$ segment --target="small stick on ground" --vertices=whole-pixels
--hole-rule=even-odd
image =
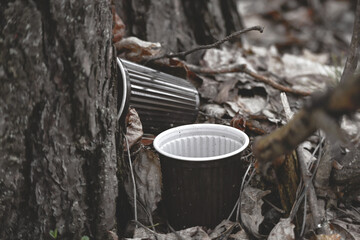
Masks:
[[[272,80],[271,79],[259,74],[252,71],[245,65],[247,64],[235,64],[227,67],[223,67],[218,69],[213,69],[200,67],[193,65],[187,64],[190,70],[191,70],[198,73],[209,74],[216,74],[231,73],[235,73],[240,72],[248,74],[256,80],[262,82],[271,86],[272,87],[281,91],[290,93],[302,96],[308,96],[312,93],[306,91],[302,91],[293,89],[280,84]]]
[[[197,51],[206,49],[215,48],[219,46],[225,42],[230,40],[244,33],[251,31],[258,31],[262,33],[264,28],[260,26],[252,26],[254,27],[246,28],[244,29],[233,33],[218,41],[212,44],[206,45],[201,45],[190,50],[176,53],[166,53],[160,56],[154,57],[149,58],[146,62],[147,63],[164,58],[184,57],[192,53]]]
[[[305,194],[308,194],[309,204],[310,209],[312,214],[313,220],[315,226],[320,228],[321,226],[322,233],[327,234],[331,234],[331,230],[329,228],[326,224],[322,225],[322,221],[325,213],[318,206],[317,198],[314,186],[313,186],[311,174],[309,172],[305,162],[306,162],[304,151],[305,147],[302,142],[296,150],[302,177],[304,182],[305,188]],[[285,93],[281,93],[281,99],[285,112],[286,117],[289,122],[293,115],[293,113],[291,110]],[[305,214],[304,217],[305,220]]]
[[[350,45],[349,54],[346,61],[343,73],[341,77],[341,81],[345,81],[347,78],[348,80],[351,75],[353,75],[357,67],[359,59],[360,49],[360,0],[358,0],[356,9],[355,18],[352,37]]]

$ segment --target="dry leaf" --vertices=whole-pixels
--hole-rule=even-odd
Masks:
[[[224,239],[243,240],[249,240],[248,236],[244,230],[240,228],[240,224],[238,223],[232,222],[228,220],[224,220],[217,226],[216,226],[209,236],[212,239]]]
[[[113,28],[112,32],[113,34],[113,40],[112,38],[113,43],[115,43],[119,41],[124,37],[125,33],[125,25],[121,19],[116,12],[115,7],[115,6],[112,7],[113,23]]]
[[[217,118],[221,118],[222,116],[226,114],[226,110],[221,106],[217,104],[206,104],[201,107],[201,110],[206,114]]]
[[[125,140],[124,145],[124,150],[126,153],[128,147],[130,149],[136,143],[140,141],[143,135],[142,124],[138,114],[134,108],[129,108],[129,110],[125,120],[126,124],[126,135],[127,143],[126,142]],[[128,142],[129,146],[125,146]]]
[[[249,232],[253,235],[257,237],[262,237],[259,233],[259,225],[263,222],[264,217],[261,213],[261,208],[264,202],[263,202],[262,198],[271,192],[270,190],[264,191],[248,186],[244,190],[242,194],[241,205],[241,219],[243,223]]]
[[[180,239],[187,240],[210,240],[210,238],[207,234],[202,228],[198,227],[193,227],[191,228],[185,229],[180,231],[176,231],[177,235],[174,233],[163,234],[157,233],[156,235],[147,230],[143,228],[138,228],[135,230],[134,237],[132,240],[138,239],[159,240],[176,240]]]
[[[127,59],[134,62],[140,62],[146,57],[158,55],[160,52],[161,44],[159,43],[147,42],[139,39],[135,37],[127,37],[129,38],[124,38],[120,41],[115,43],[115,46],[123,58]]]
[[[117,233],[116,233],[112,231],[108,231],[108,232],[112,238],[114,240],[118,240],[119,239]]]
[[[339,218],[332,220],[331,223],[332,228],[334,228],[335,232],[341,235],[343,239],[350,240],[360,239],[360,224],[355,221],[357,220],[351,222],[347,219],[344,221]],[[357,212],[355,211],[351,211],[356,214]],[[356,219],[359,219],[359,216],[357,216],[358,218]],[[350,211],[349,209],[348,212]]]
[[[219,92],[215,99],[213,100],[217,103],[223,103],[227,101],[232,97],[234,97],[234,93],[232,94],[229,93],[232,91],[234,91],[235,84],[236,84],[238,80],[236,79],[231,79],[233,80],[226,81],[220,84],[219,89],[220,87]],[[237,96],[237,92],[236,90],[236,94]]]
[[[200,88],[198,88],[199,94],[200,94],[202,98],[209,99],[214,99],[218,94],[218,90],[219,82],[216,81],[210,78],[204,77],[205,76],[200,76],[200,77],[202,80],[202,84]]]
[[[341,240],[341,236],[338,234],[326,235],[320,234],[322,235],[317,235],[316,238],[316,240]]]
[[[137,201],[141,203],[142,207],[138,207],[138,219],[142,222],[151,223],[152,219],[151,217],[152,213],[156,210],[157,204],[161,199],[161,190],[162,184],[160,162],[158,155],[152,151],[144,148],[141,148],[133,162],[133,168],[137,191]],[[128,174],[128,178],[125,182],[125,188],[130,200],[131,205],[133,205],[133,186],[132,181],[131,174]]]
[[[269,235],[268,238],[268,240],[276,240],[280,239],[287,240],[291,240],[295,239],[295,236],[294,231],[295,225],[290,222],[292,221],[288,218],[282,218],[272,230]]]

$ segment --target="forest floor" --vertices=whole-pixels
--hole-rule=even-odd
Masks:
[[[332,121],[325,120],[324,129],[317,131],[297,148],[304,157],[298,157],[304,164],[309,181],[300,176],[298,188],[292,190],[295,197],[292,201],[292,207],[286,210],[275,182],[270,183],[256,171],[256,161],[252,149],[255,138],[268,134],[288,122],[292,114],[297,112],[312,99],[310,95],[322,93],[337,86],[340,81],[352,38],[356,4],[349,1],[326,0],[320,7],[315,0],[308,5],[301,5],[295,1],[278,0],[274,1],[254,1],[239,1],[239,8],[245,27],[251,27],[257,25],[264,27],[264,32],[251,31],[242,35],[242,42],[223,43],[220,47],[207,49],[198,65],[192,65],[185,60],[192,56],[182,59],[158,59],[152,62],[151,67],[160,66],[163,71],[165,65],[171,74],[184,75],[196,86],[201,98],[201,103],[197,123],[214,123],[232,126],[244,131],[250,138],[250,145],[244,152],[242,161],[248,166],[242,187],[240,210],[241,216],[232,221],[226,219],[214,229],[208,229],[198,226],[173,233],[169,228],[160,226],[149,228],[143,225],[156,225],[159,211],[155,210],[161,194],[161,177],[148,178],[149,174],[158,174],[158,164],[154,167],[151,163],[158,161],[156,154],[150,154],[146,151],[154,152],[152,145],[153,135],[142,133],[140,121],[135,111],[130,111],[127,134],[129,148],[125,147],[125,153],[131,148],[133,162],[138,186],[138,201],[148,209],[137,217],[137,228],[132,231],[133,239],[328,239],[360,239],[360,128],[360,112],[340,119],[341,130],[334,134]],[[140,63],[147,62],[152,57],[161,55],[162,49],[158,43],[145,42],[130,36],[119,37],[126,26],[119,24],[114,30],[117,37],[115,45],[121,57]],[[131,173],[126,181],[130,202],[134,207]],[[309,189],[313,189],[315,193],[315,201]],[[293,134],[301,133],[303,129],[299,128]],[[244,216],[253,221],[244,221]],[[154,217],[148,217],[155,211]]]

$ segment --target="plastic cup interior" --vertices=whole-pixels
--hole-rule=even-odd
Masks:
[[[191,161],[204,161],[217,160],[233,156],[244,150],[249,145],[249,138],[245,133],[235,128],[227,126],[214,124],[191,124],[178,127],[172,128],[163,132],[156,137],[153,143],[156,150],[161,154],[165,156],[180,160]]]

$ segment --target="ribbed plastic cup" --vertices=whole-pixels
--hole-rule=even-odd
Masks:
[[[163,185],[163,198],[169,223],[177,230],[183,229],[194,226],[205,226],[212,228],[228,217],[238,198],[242,178],[245,172],[245,167],[242,163],[241,158],[242,151],[249,145],[249,137],[243,132],[235,128],[227,126],[214,124],[191,124],[170,129],[158,135],[153,142],[154,147],[160,155]]]
[[[121,101],[120,106],[120,121],[123,122],[127,113],[128,107],[131,106],[135,108],[139,115],[143,126],[144,133],[152,133],[156,134],[167,129],[178,126],[195,122],[199,109],[199,94],[195,87],[188,81],[184,79],[161,72],[155,70],[123,59],[117,58],[117,63],[120,70],[119,78],[119,82],[122,89],[120,96]]]

